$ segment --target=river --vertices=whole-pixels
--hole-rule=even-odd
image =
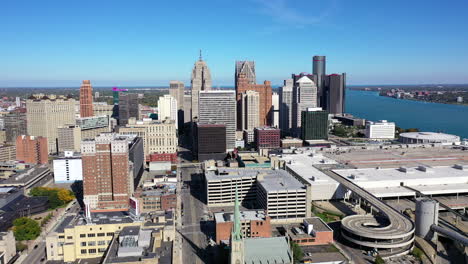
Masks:
[[[346,89],[346,112],[358,117],[373,121],[384,120],[395,122],[397,126],[404,128],[417,128],[421,131],[441,132],[458,135],[463,138],[468,138],[468,106],[444,104],[400,99],[396,99],[388,97],[380,96],[378,92],[366,91],[361,91]]]

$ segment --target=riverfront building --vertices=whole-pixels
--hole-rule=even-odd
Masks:
[[[385,140],[394,139],[395,137],[395,123],[391,122],[387,122],[387,120],[382,120],[378,122],[367,121],[366,124],[366,129],[365,133],[366,137],[370,139]]]

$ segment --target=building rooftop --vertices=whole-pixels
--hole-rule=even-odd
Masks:
[[[400,136],[403,137],[409,138],[422,140],[437,141],[460,141],[460,137],[458,136],[449,134],[432,132],[407,132],[405,133],[401,133]]]
[[[304,189],[305,191],[305,186],[301,183],[295,178],[287,172],[283,170],[275,170],[270,173],[266,175],[259,181],[262,187],[268,192],[280,191],[287,190],[293,190]]]
[[[33,181],[39,176],[44,174],[45,173],[50,173],[50,171],[47,165],[40,165],[21,171],[19,171],[7,179],[0,181],[0,186],[8,186],[13,185],[11,186],[25,185]]]
[[[272,237],[268,238],[246,238],[244,243],[245,251],[245,263],[251,264],[274,263],[278,264],[287,263],[292,263],[292,254],[286,237]]]
[[[266,215],[264,210],[250,210],[248,211],[241,211],[240,214],[240,220],[243,221],[259,221],[266,220]],[[234,217],[233,212],[219,212],[221,213],[216,213],[214,214],[215,222],[217,223],[232,222],[234,221]]]

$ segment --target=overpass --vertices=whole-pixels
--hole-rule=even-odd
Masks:
[[[411,250],[413,246],[415,226],[411,220],[391,207],[381,200],[352,182],[330,170],[324,170],[325,173],[355,195],[368,202],[374,208],[378,210],[379,214],[373,215],[354,215],[345,217],[342,221],[342,236],[347,240],[365,250],[377,250],[381,256],[385,258],[406,254]]]

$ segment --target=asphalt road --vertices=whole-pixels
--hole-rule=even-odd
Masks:
[[[192,263],[196,264],[201,263],[211,263],[206,249],[208,245],[208,239],[206,234],[202,230],[202,225],[206,225],[203,219],[205,212],[207,212],[206,206],[201,200],[204,195],[204,191],[202,179],[200,175],[201,171],[198,167],[183,167],[181,170],[181,177],[186,187],[183,187],[181,191],[181,198],[183,205],[182,228],[179,230],[183,239],[182,245],[183,263]]]

